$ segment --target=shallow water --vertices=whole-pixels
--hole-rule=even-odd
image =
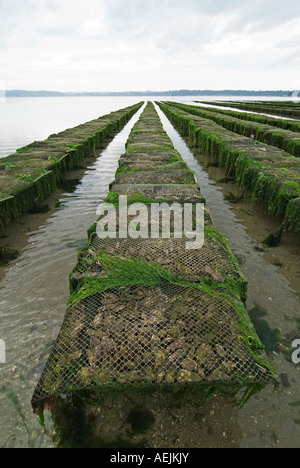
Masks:
[[[125,150],[125,145],[131,129],[140,114],[141,109],[114,139],[95,162],[88,167],[81,181],[73,193],[60,195],[58,206],[49,217],[44,216],[45,222],[40,226],[36,226],[36,230],[26,231],[34,228],[34,220],[22,217],[3,235],[11,234],[2,240],[2,246],[19,248],[24,246],[19,257],[5,269],[5,275],[1,283],[0,314],[1,322],[0,335],[6,344],[6,364],[0,367],[1,376],[0,399],[0,446],[9,447],[47,446],[52,441],[45,437],[31,408],[30,401],[45,362],[60,329],[64,316],[69,295],[68,284],[69,274],[76,264],[78,251],[87,242],[87,230],[95,222],[97,206],[107,197],[109,183],[113,181],[120,156]],[[13,238],[16,232],[20,232],[22,238]]]
[[[265,252],[256,249],[265,235],[277,225],[246,200],[233,205],[224,199],[224,193],[237,190],[235,184],[214,182],[225,177],[221,170],[208,167],[207,158],[196,151],[191,152],[184,141],[172,127],[162,113],[158,110],[160,117],[175,146],[195,172],[218,229],[226,235],[249,280],[248,311],[257,306],[266,311],[265,319],[271,331],[278,328],[281,337],[286,339],[285,347],[280,343],[271,348],[269,358],[281,375],[285,373],[284,382],[273,395],[271,387],[249,401],[243,410],[237,411],[221,398],[214,398],[204,408],[196,409],[192,406],[178,407],[174,402],[153,398],[146,408],[155,416],[155,422],[147,432],[141,436],[132,433],[128,427],[128,415],[132,410],[132,402],[118,400],[112,409],[90,410],[90,418],[95,428],[102,421],[101,429],[107,441],[122,437],[125,431],[132,443],[142,443],[141,438],[146,437],[152,446],[175,447],[202,446],[227,447],[299,447],[299,422],[300,417],[299,366],[293,366],[282,351],[291,352],[291,337],[299,331],[299,281],[299,248],[287,237],[279,249]],[[32,414],[30,402],[34,389],[63,321],[68,297],[68,277],[77,260],[77,253],[86,241],[88,227],[96,220],[96,208],[108,192],[108,185],[112,181],[131,128],[141,113],[142,108],[125,128],[102,153],[96,162],[91,159],[87,169],[69,175],[69,179],[83,176],[73,193],[59,191],[48,200],[51,210],[48,214],[25,216],[10,226],[5,233],[8,237],[0,239],[0,245],[21,250],[21,255],[1,272],[5,274],[0,285],[0,339],[5,340],[7,348],[7,363],[0,366],[0,447],[54,447],[56,442],[39,425],[37,416]],[[50,414],[46,411],[46,426],[50,433],[55,432]],[[285,260],[281,267],[277,266],[281,257]]]

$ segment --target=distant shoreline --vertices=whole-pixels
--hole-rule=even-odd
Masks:
[[[235,90],[222,90],[218,91],[208,90],[191,90],[159,91],[153,91],[137,92],[133,91],[125,92],[70,92],[44,91],[11,90],[6,90],[6,97],[106,97],[147,96],[169,96],[173,97],[182,96],[232,96],[237,97],[248,96],[259,97],[257,96],[272,97],[292,97],[293,91],[284,91],[280,90],[276,91],[257,91]]]

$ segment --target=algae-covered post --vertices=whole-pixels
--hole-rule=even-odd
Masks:
[[[184,238],[177,238],[176,223],[171,223],[170,236],[154,238],[138,236],[134,239],[124,237],[116,230],[116,238],[97,236],[97,222],[88,230],[88,246],[79,253],[78,262],[70,276],[70,297],[63,325],[34,393],[32,403],[35,411],[57,403],[62,395],[86,401],[103,402],[109,397],[131,393],[149,394],[158,390],[186,396],[199,391],[199,405],[215,394],[237,396],[241,406],[251,396],[266,386],[277,382],[277,374],[264,355],[264,350],[246,311],[247,281],[224,236],[217,231],[207,207],[205,207],[203,248],[187,251]],[[146,207],[145,214],[156,203],[203,205],[205,201],[194,176],[172,144],[163,127],[153,104],[149,103],[131,132],[114,181],[106,202],[119,209],[119,198],[126,196],[129,208],[138,202]],[[144,226],[146,230],[152,229],[148,221]],[[128,224],[135,220],[128,216]]]
[[[16,219],[39,204],[56,189],[57,183],[65,173],[75,167],[102,142],[110,138],[125,125],[144,103],[141,102],[135,105],[116,111],[81,125],[50,136],[47,140],[33,143],[21,148],[15,153],[0,160],[0,226],[8,224],[11,220]]]

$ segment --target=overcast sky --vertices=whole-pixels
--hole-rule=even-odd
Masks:
[[[0,0],[0,79],[5,81],[7,89],[74,91],[142,91],[149,90],[160,91],[180,89],[200,89],[289,90],[300,89],[300,0],[89,0]]]

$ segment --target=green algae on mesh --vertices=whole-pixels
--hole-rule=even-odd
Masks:
[[[228,301],[228,307],[233,307],[239,319],[235,324],[237,328],[237,333],[245,337],[244,344],[248,351],[250,356],[257,362],[259,366],[264,368],[267,364],[258,354],[263,347],[256,337],[254,328],[249,323],[244,307],[238,303],[237,298],[232,299],[225,287],[219,290],[213,285],[204,284],[194,285],[182,282],[177,278],[176,282],[177,288],[182,287],[186,289],[185,294],[189,294],[189,297],[202,291],[208,301],[210,295],[219,301]],[[109,278],[99,281],[94,279],[89,281],[86,285],[89,289],[88,291],[83,285],[77,293],[76,301],[72,307],[78,304],[78,294],[85,295],[93,304],[93,294],[100,294],[101,291],[109,291],[113,294],[117,285],[133,284],[137,284],[137,278],[134,282],[134,277],[141,278],[137,271],[137,266],[136,262],[127,262],[126,270],[120,271],[120,282],[116,283],[116,277],[113,273],[110,280]],[[109,376],[105,374],[103,370],[101,372],[105,381],[97,381],[97,376],[91,368],[84,367],[78,375],[81,381],[78,388],[79,391],[82,386],[89,386],[91,391],[96,391],[98,386],[98,392],[102,389],[108,392],[120,392],[124,391],[118,382],[111,381],[112,376],[107,380]],[[257,390],[262,388],[260,384],[256,381],[252,382],[248,380],[246,374],[245,376],[237,374],[238,382],[235,383],[234,380],[226,384],[226,378],[223,384],[231,392],[235,393],[246,385],[247,389],[246,393],[255,389]],[[213,388],[217,392],[222,391],[222,379],[219,375],[218,381],[214,383],[209,381],[205,382],[198,382],[199,379],[190,386],[191,390],[194,391],[199,387],[208,390]],[[46,387],[52,391],[55,389],[58,393],[62,388],[57,368],[56,376],[49,374],[49,379],[45,380]],[[151,268],[143,262],[146,269],[141,285],[147,281],[148,285],[151,281],[153,287],[156,284],[161,284],[162,278],[159,281],[159,276],[153,283],[154,277],[152,278],[155,269],[151,273]],[[147,381],[137,380],[134,385],[136,389],[142,389],[148,386]],[[181,383],[174,383],[171,387],[166,384],[161,386],[175,391],[179,388],[183,388]],[[113,259],[113,267],[116,274],[118,271],[117,266],[120,265],[120,260],[124,267],[124,260]],[[131,263],[133,268],[131,281],[128,277],[129,270],[127,268]],[[63,364],[60,371],[65,377],[67,369]],[[122,303],[126,298],[126,292],[123,286],[123,296]],[[71,315],[68,318],[68,323],[75,322]],[[134,300],[136,294],[133,290],[130,300]],[[92,282],[94,282],[94,292],[92,295]],[[168,275],[171,280],[170,274],[165,271],[164,275]],[[180,301],[180,291],[178,291],[178,301]],[[124,383],[129,384],[130,380],[122,381]],[[65,337],[67,338],[68,333],[65,329]],[[267,367],[272,374],[272,367]],[[105,266],[106,270],[108,265],[106,262]],[[163,272],[163,270],[157,265],[158,268]],[[191,287],[194,289],[194,293],[190,288]],[[69,309],[71,314],[73,309]],[[55,357],[53,362],[57,361]],[[272,382],[272,377],[270,376]]]
[[[289,201],[286,211],[286,217],[287,225],[288,229],[296,232],[296,233],[300,232],[300,197]]]
[[[126,153],[129,154],[140,153],[151,152],[149,153],[158,152],[168,152],[173,147],[170,145],[163,145],[155,143],[139,144],[141,143],[131,143],[126,149]]]
[[[269,125],[275,127],[279,127],[280,129],[289,130],[295,132],[300,132],[300,123],[294,120],[283,119],[275,118],[265,115],[256,114],[249,112],[248,113],[236,111],[226,110],[219,108],[214,108],[210,107],[209,109],[211,112],[215,112],[228,115],[244,120],[252,121],[260,123]]]
[[[139,193],[134,193],[132,194],[128,194],[127,197],[127,202],[128,206],[132,205],[130,204],[141,203],[145,205],[150,205],[154,203],[157,203],[157,200],[151,197],[145,196],[143,194]],[[110,191],[106,198],[104,202],[105,203],[111,204],[116,207],[119,207],[119,200],[120,194],[116,192],[112,191]]]
[[[134,153],[130,154],[126,153],[121,156],[119,163],[120,167],[124,164],[124,165],[139,164],[159,164],[164,165],[181,162],[182,163],[184,162],[181,156],[180,156],[173,150],[166,152],[141,153]]]
[[[156,201],[156,203],[161,202],[173,203],[176,202],[181,204],[188,203],[199,203],[205,204],[205,198],[202,196],[198,187],[193,185],[180,184],[180,192],[178,189],[178,184],[119,184],[112,183],[111,190],[119,195],[136,197],[139,195]]]
[[[161,184],[180,184],[195,185],[195,176],[189,171],[185,170],[181,170],[169,171],[159,170],[161,171],[142,171],[130,173],[120,174],[116,178],[113,184],[115,185],[124,184],[152,184],[156,185]]]
[[[180,161],[170,163],[166,163],[159,161],[146,161],[136,162],[124,160],[122,162],[120,159],[119,166],[115,175],[116,179],[121,174],[137,172],[148,172],[175,171],[184,170],[193,173],[188,167],[186,162]]]
[[[79,252],[77,264],[70,277],[70,291],[74,291],[82,281],[88,277],[103,276],[102,261],[102,253],[118,257],[124,257],[132,260],[143,258],[151,263],[156,263],[167,269],[174,275],[180,276],[183,280],[197,283],[212,279],[220,283],[226,282],[227,278],[235,281],[236,287],[235,293],[241,297],[242,301],[246,304],[247,294],[247,281],[237,261],[230,250],[227,240],[212,229],[205,228],[205,243],[201,249],[191,250],[186,250],[186,240],[182,237],[178,239],[173,238],[167,239],[137,239],[133,242],[129,239],[106,239],[93,238],[88,247]]]
[[[28,147],[24,147],[19,149],[15,152],[20,153],[27,153],[35,150],[33,149],[35,148]]]
[[[248,320],[243,307],[237,303],[237,299],[232,300],[224,287],[222,291],[220,290],[218,295],[217,289],[213,288],[211,292],[213,298],[219,297],[219,300],[228,301],[228,306],[233,307],[239,317],[240,322],[235,324],[239,334],[242,333],[245,338],[245,345],[253,359],[261,366],[265,367],[265,361],[258,356],[257,352],[262,349],[262,345],[257,340],[254,329],[248,326]],[[122,392],[123,390],[117,382],[107,380],[108,376],[106,376],[104,382],[94,380],[96,376],[91,368],[90,369],[83,367],[78,375],[82,381],[78,388],[79,391],[82,385],[90,387],[91,391],[96,391],[97,387],[99,392],[102,387],[103,391],[107,390],[108,393],[114,391]],[[68,369],[68,362],[64,363],[62,360],[59,369],[56,365],[53,369],[55,375],[51,375],[52,370],[44,381],[45,389],[48,392],[59,392],[63,390],[61,386],[63,382],[61,381],[60,374],[66,376],[66,371],[72,375],[72,367]],[[241,375],[239,378],[241,379],[239,383],[232,381],[229,387],[228,383],[227,386],[228,392],[236,392],[238,387],[240,389],[246,385],[247,385],[247,392],[254,388],[261,389],[261,383],[248,381],[246,376]],[[117,283],[113,283],[110,281],[97,281],[97,285],[94,279],[95,285],[95,289],[93,294],[100,294],[100,291],[112,291],[117,287]],[[221,377],[215,385],[211,382],[203,382],[203,388],[207,389],[213,387],[217,392],[222,391],[222,379]],[[76,310],[70,309],[67,321],[75,327],[76,325],[76,314],[75,316]],[[194,291],[201,291],[205,294],[209,293],[211,286],[197,285],[193,285]],[[120,285],[128,284],[128,270],[126,267],[126,271],[120,272]],[[144,267],[146,267],[148,271],[143,276],[143,282],[152,282],[151,276],[154,270],[149,274],[151,270],[144,262]],[[88,292],[83,286],[78,293],[83,294],[92,301],[91,304],[93,304],[92,288]],[[134,281],[133,275],[140,278],[136,269],[137,265],[133,261],[132,280],[129,282]],[[143,389],[147,382],[139,381],[135,384],[136,389]],[[170,387],[164,385],[165,388],[175,389],[182,388],[182,384],[175,384]],[[191,284],[187,283],[184,287],[184,283],[178,283],[178,279],[175,283],[179,286],[186,288],[190,288]],[[66,329],[64,334],[66,338],[61,342],[66,344],[68,339],[69,333],[67,329]],[[116,268],[120,261],[114,258],[113,262],[114,268],[117,272]],[[197,387],[199,390],[199,386],[195,381],[193,386],[191,383],[191,388],[194,392]],[[152,285],[161,283],[158,277]],[[136,295],[133,290],[131,297],[133,301]],[[111,278],[113,281],[117,278],[113,274]],[[67,349],[72,350],[71,342]],[[186,291],[189,295],[193,294],[192,290],[188,293],[188,289]],[[125,299],[123,286],[123,303]],[[56,348],[56,352],[59,352],[59,348]],[[130,263],[132,262],[127,262],[127,267]],[[226,386],[226,382],[224,380],[224,386]],[[56,357],[53,362],[54,364],[56,361]],[[108,264],[104,265],[106,269]],[[158,279],[160,283],[156,283]],[[272,368],[270,367],[270,371],[272,372]],[[128,380],[126,384],[130,384]],[[75,390],[74,383],[73,384],[74,391]],[[90,283],[89,287],[93,286]],[[178,300],[181,298],[178,295]],[[210,298],[207,295],[207,300]],[[77,298],[76,299],[76,303],[78,303]],[[74,318],[71,317],[73,313]],[[80,363],[78,360],[78,366]],[[89,374],[87,373],[89,369]]]

